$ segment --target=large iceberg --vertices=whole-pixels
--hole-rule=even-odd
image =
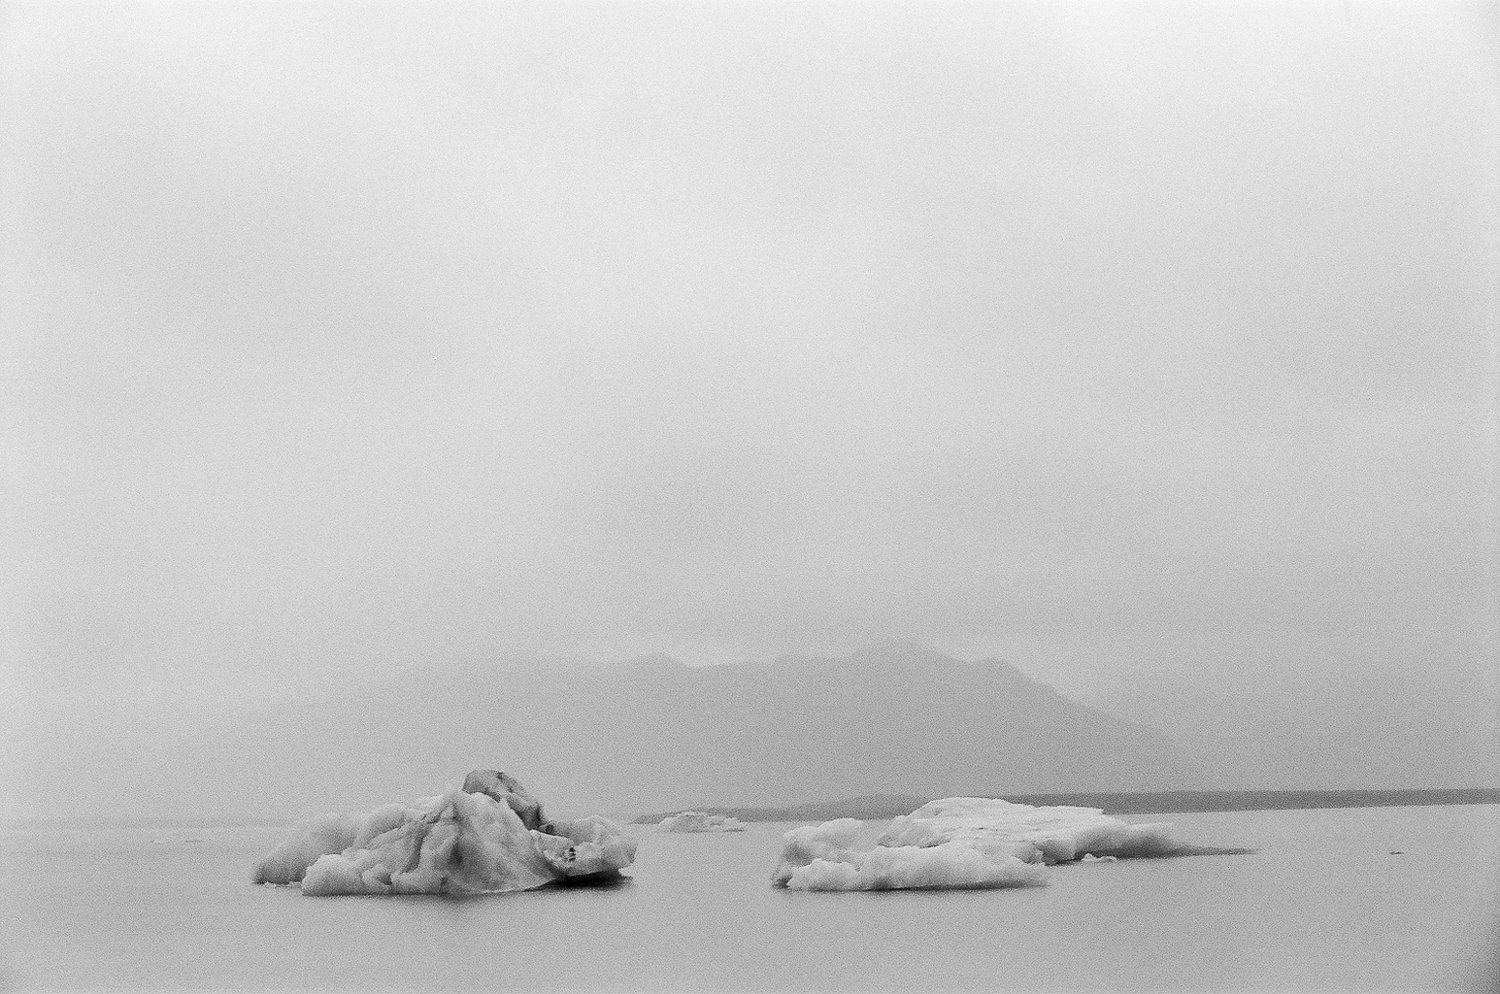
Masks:
[[[730,816],[716,815],[698,811],[683,811],[663,818],[658,824],[659,830],[667,832],[696,833],[731,832],[739,832],[747,830],[745,824],[738,819]]]
[[[255,883],[289,884],[300,881],[303,894],[471,894],[528,890],[554,883],[594,882],[615,879],[634,859],[636,844],[617,823],[595,816],[574,820],[546,820],[540,806],[513,777],[494,771],[474,771],[460,788],[409,805],[389,804],[366,814],[326,815],[295,824],[288,838],[254,868]]]
[[[1006,887],[1045,883],[1044,865],[1107,857],[1115,858],[1237,853],[1245,850],[1190,846],[1177,841],[1167,823],[1132,825],[1104,814],[1101,809],[1067,806],[1033,806],[983,798],[949,798],[930,802],[910,814],[893,819],[870,847],[857,847],[862,824],[854,819],[842,819],[786,832],[782,856],[772,878],[774,886],[803,890],[859,890]]]

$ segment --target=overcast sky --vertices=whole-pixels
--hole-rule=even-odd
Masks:
[[[605,660],[664,650],[692,663],[843,650],[881,638],[910,637],[965,656],[1001,655],[1059,687],[1169,673],[1273,680],[1310,665],[1486,673],[1493,664],[1496,588],[1496,293],[1500,126],[1495,8],[1435,4],[551,5],[522,3],[312,6],[8,4],[4,12],[3,240],[4,648],[11,701],[194,706],[308,695],[405,668],[468,665],[511,651]]]

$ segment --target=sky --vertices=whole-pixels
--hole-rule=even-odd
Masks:
[[[109,721],[165,709],[232,712],[390,678],[520,656],[602,661],[664,651],[693,664],[836,651],[894,637],[972,657],[999,656],[1062,688],[1163,679],[1274,682],[1324,670],[1493,677],[1496,642],[1497,278],[1500,267],[1500,26],[1489,4],[549,4],[518,0],[479,4],[7,4],[1,16],[0,293],[4,602],[0,632],[11,746],[69,715],[77,754],[50,757],[51,770],[110,745]]]

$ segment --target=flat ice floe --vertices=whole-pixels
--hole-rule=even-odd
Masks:
[[[872,848],[855,848],[863,826],[859,820],[846,818],[787,831],[781,861],[773,876],[773,885],[799,890],[873,890],[939,888],[985,888],[1044,884],[1043,868],[1020,859],[1007,849],[955,841],[933,841],[927,845],[876,845]]]
[[[710,814],[699,811],[683,811],[663,818],[658,824],[660,831],[690,833],[739,832],[747,830],[745,824],[736,818],[728,816]]]
[[[544,819],[540,805],[513,778],[494,771],[474,771],[461,787],[409,805],[390,804],[364,814],[326,815],[294,825],[288,838],[254,868],[255,883],[289,884],[299,882],[305,895],[368,894],[463,894],[525,891],[556,882],[591,882],[617,878],[621,869],[633,861],[636,845],[615,822],[596,816],[570,821]]]
[[[1117,858],[1239,853],[1245,850],[1190,846],[1177,841],[1168,823],[1132,825],[1104,814],[1101,809],[1067,806],[1039,807],[983,798],[949,798],[930,802],[910,814],[895,818],[869,848],[855,848],[862,824],[854,819],[842,819],[786,832],[781,860],[773,875],[773,885],[803,890],[857,890],[1003,887],[1045,884],[1045,865],[1108,857]]]

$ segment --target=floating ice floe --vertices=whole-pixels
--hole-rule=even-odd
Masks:
[[[634,860],[635,843],[616,822],[596,816],[570,821],[545,819],[540,806],[513,777],[494,771],[474,771],[460,788],[410,805],[390,804],[364,814],[326,815],[294,825],[288,838],[254,868],[255,883],[287,884],[299,882],[306,895],[365,894],[469,894],[528,890],[557,882],[591,882],[615,879]]]
[[[738,832],[746,830],[746,825],[735,817],[710,814],[699,811],[684,811],[663,818],[658,824],[660,831],[691,833]]]
[[[1069,806],[1039,807],[983,798],[949,798],[931,802],[908,815],[895,818],[870,847],[857,847],[862,823],[848,818],[786,832],[782,857],[773,875],[773,885],[803,890],[870,890],[936,888],[985,888],[1045,884],[1045,865],[1097,859],[1239,853],[1248,851],[1187,845],[1177,841],[1167,823],[1132,825],[1104,814],[1100,809]]]
[[[856,849],[863,826],[859,820],[847,818],[787,831],[781,861],[772,877],[774,885],[799,890],[872,890],[938,888],[983,888],[1044,884],[1043,867],[1023,861],[1005,849],[954,841],[919,845],[877,846]]]

